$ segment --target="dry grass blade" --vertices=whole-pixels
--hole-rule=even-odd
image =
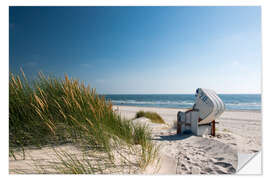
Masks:
[[[140,145],[142,148],[141,159],[144,167],[155,155],[154,146],[151,142],[151,138],[149,138],[149,129],[136,126],[129,121],[122,118],[113,111],[111,102],[107,102],[105,97],[97,95],[95,89],[90,89],[90,86],[85,87],[85,85],[65,75],[64,80],[54,78],[46,77],[43,73],[39,73],[39,77],[32,82],[27,81],[25,73],[20,69],[24,79],[22,82],[19,76],[10,75],[9,88],[9,143],[11,155],[14,149],[18,147],[24,149],[25,146],[36,146],[62,144],[66,142],[71,142],[103,152],[107,154],[107,160],[113,162],[111,151],[113,147],[111,141],[122,141],[129,145]],[[79,173],[83,170],[80,162],[73,159],[73,163],[82,168],[73,167],[72,173]]]
[[[150,122],[157,123],[165,124],[165,122],[160,115],[155,112],[148,112],[140,111],[136,113],[135,118],[145,117],[150,119],[152,121]]]

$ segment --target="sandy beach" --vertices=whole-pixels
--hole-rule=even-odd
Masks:
[[[237,159],[238,153],[254,153],[261,150],[261,113],[258,111],[225,111],[217,121],[217,128],[216,137],[207,136],[201,137],[190,135],[186,135],[180,136],[176,135],[176,130],[174,126],[178,111],[184,111],[187,109],[160,108],[123,106],[122,106],[115,106],[112,108],[124,118],[129,119],[133,119],[139,110],[156,112],[165,120],[166,124],[161,124],[151,123],[149,119],[143,117],[134,119],[134,123],[142,123],[147,124],[152,131],[152,140],[156,145],[160,147],[159,153],[159,157],[157,161],[147,166],[145,170],[142,171],[135,166],[129,168],[129,170],[122,172],[122,168],[120,168],[114,173],[119,174],[127,173],[144,174],[231,174],[236,172],[238,164]],[[28,150],[24,153],[31,155],[31,157],[27,155],[25,160],[21,159],[15,161],[11,156],[9,162],[9,167],[10,173],[18,173],[20,169],[27,173],[38,173],[33,170],[33,159],[38,159],[38,162],[46,163],[52,161],[53,150],[47,147],[43,147],[45,148]],[[81,154],[73,145],[64,145],[57,147],[75,154]],[[137,157],[132,155],[131,159]]]
[[[122,117],[129,119],[134,118],[135,115],[139,110],[157,112],[165,121],[167,125],[157,125],[152,123],[145,118],[136,119],[135,121],[147,123],[152,130],[153,141],[160,146],[161,167],[158,173],[173,174],[228,174],[236,172],[238,163],[237,158],[238,153],[248,154],[258,152],[261,148],[261,121],[262,117],[260,111],[225,111],[217,120],[217,130],[216,137],[206,136],[208,137],[199,137],[191,135],[177,136],[175,127],[173,127],[176,120],[177,111],[185,111],[186,109],[163,108],[141,107],[119,106],[115,106],[114,109],[121,114]],[[152,173],[153,167],[149,166],[144,173]]]
[[[129,6],[119,4],[111,5],[104,3],[100,6],[75,5],[71,6],[62,5],[34,6],[17,5],[8,7],[8,35],[8,73],[4,73],[9,83],[4,95],[8,100],[8,106],[1,109],[8,110],[8,117],[3,120],[8,123],[8,142],[9,174],[151,174],[185,174],[242,174],[256,155],[259,163],[262,151],[262,122],[263,94],[262,67],[262,27],[262,3],[255,5],[236,5],[226,1],[226,5],[213,6],[195,2],[174,6],[156,2],[149,7],[149,3],[138,6],[132,2]],[[249,174],[263,173],[261,165]]]

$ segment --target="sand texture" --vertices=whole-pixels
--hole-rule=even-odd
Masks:
[[[231,174],[236,172],[237,168],[237,153],[253,153],[261,150],[261,113],[258,111],[225,111],[217,121],[217,128],[216,137],[209,136],[201,137],[190,135],[186,135],[180,136],[176,135],[175,125],[178,110],[185,111],[184,109],[162,108],[139,107],[121,106],[113,106],[114,110],[126,119],[133,119],[133,123],[147,124],[152,131],[152,140],[160,148],[159,153],[159,158],[153,163],[147,166],[144,170],[139,168],[138,161],[138,157],[135,151],[140,151],[140,147],[135,148],[134,155],[124,147],[118,147],[113,154],[117,162],[115,167],[101,167],[102,172],[98,171],[97,173],[130,174],[221,174]],[[16,152],[17,160],[9,156],[9,170],[10,174],[19,173],[33,174],[38,173],[56,173],[54,165],[60,162],[55,156],[55,152],[53,149],[65,151],[75,155],[84,161],[83,156],[83,152],[71,144],[54,147],[44,147],[40,149],[36,149],[30,148],[25,150],[26,158],[22,159],[22,152]],[[161,124],[153,123],[148,119],[143,117],[134,119],[136,112],[141,110],[156,112],[165,120],[166,124]],[[89,160],[98,162],[97,167],[107,163],[102,161],[102,154],[91,151],[91,154],[97,153]],[[125,160],[135,162],[131,165]]]
[[[174,125],[176,121],[176,116],[178,111],[186,111],[183,109],[163,108],[141,107],[115,106],[115,110],[120,113],[122,117],[129,119],[134,118],[135,114],[140,110],[156,112],[165,120],[166,125],[159,125],[152,123],[146,118],[135,119],[136,122],[147,123],[152,130],[153,141],[160,146],[160,158],[159,171],[155,172],[159,174],[231,174],[236,172],[237,168],[237,153],[251,153],[258,152],[261,148],[261,113],[258,111],[225,111],[220,118],[217,119],[217,130],[216,137],[209,136],[201,137],[191,135],[177,136]],[[153,164],[146,168],[145,174],[152,174],[156,166]]]

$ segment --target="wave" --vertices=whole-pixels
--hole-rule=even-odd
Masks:
[[[158,107],[179,108],[188,108],[192,107],[195,101],[195,99],[193,95],[108,95],[106,98],[116,105],[126,105],[135,106],[154,107]],[[236,109],[234,110],[241,109],[261,109],[261,98],[253,95],[244,95],[246,96],[240,95],[226,95],[222,96],[221,97],[226,107],[226,109]]]
[[[232,106],[261,106],[261,103],[254,102],[246,103],[242,103],[236,102],[238,103],[225,103],[225,105]]]
[[[178,105],[187,106],[187,105],[191,106],[195,103],[194,102],[186,101],[145,101],[127,100],[112,100],[112,103],[117,104],[137,104],[154,105]],[[242,106],[240,107],[249,106],[253,106],[260,107],[261,105],[261,103],[253,102],[243,103],[237,102],[233,102],[235,103],[225,103],[225,106]]]
[[[194,103],[195,102],[181,101],[182,102],[176,101],[144,101],[128,100],[112,100],[112,103],[123,104],[162,104],[167,105],[165,104],[172,105],[193,105]]]

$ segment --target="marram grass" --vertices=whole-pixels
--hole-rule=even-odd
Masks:
[[[166,124],[165,123],[165,122],[160,115],[154,112],[148,112],[140,111],[136,113],[135,118],[145,117],[151,120],[151,122],[156,123]]]
[[[149,163],[149,159],[153,159],[156,154],[156,150],[150,139],[151,139],[150,133],[148,129],[139,125],[134,125],[131,121],[123,119],[112,110],[112,104],[103,97],[98,95],[95,90],[81,83],[77,80],[73,80],[66,75],[64,79],[51,78],[39,73],[38,78],[30,82],[21,69],[21,76],[10,74],[9,87],[9,142],[10,154],[15,158],[12,150],[20,148],[23,150],[27,146],[37,146],[62,144],[68,142],[79,144],[83,147],[90,148],[94,148],[101,151],[107,152],[109,158],[111,158],[112,141],[120,141],[130,145],[140,144],[142,148],[141,159],[142,167]]]

